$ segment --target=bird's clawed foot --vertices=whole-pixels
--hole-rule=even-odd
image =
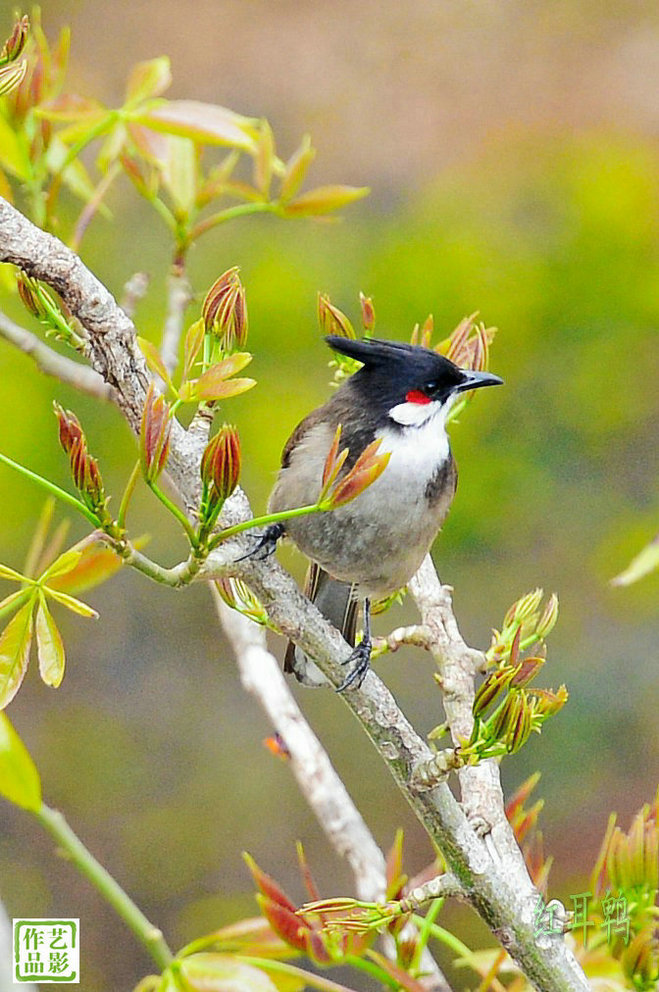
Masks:
[[[371,638],[365,636],[359,644],[355,647],[350,655],[342,664],[352,666],[346,677],[336,691],[342,692],[353,686],[360,687],[369,669],[372,646]]]
[[[262,561],[268,558],[275,552],[278,540],[282,537],[285,531],[285,526],[281,523],[275,523],[269,525],[262,534],[257,543],[245,554],[235,560],[238,562],[252,558],[258,561]]]

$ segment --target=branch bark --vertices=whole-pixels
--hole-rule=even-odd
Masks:
[[[56,352],[31,332],[17,324],[0,311],[0,336],[32,359],[42,373],[52,376],[84,393],[104,401],[113,399],[112,387],[107,384],[98,373],[79,362],[73,360]]]
[[[383,683],[370,671],[361,687],[328,700],[328,705],[347,704],[388,766],[393,777],[434,842],[439,846],[451,871],[476,910],[540,992],[589,992],[588,983],[561,935],[537,936],[534,926],[539,897],[527,873],[520,852],[499,820],[500,799],[495,806],[495,816],[487,843],[453,795],[445,781],[423,790],[416,784],[415,771],[434,756],[427,743],[414,730]],[[117,391],[117,402],[133,430],[137,433],[148,379],[144,360],[136,345],[134,327],[108,291],[63,244],[33,226],[9,204],[0,200],[0,260],[12,262],[56,289],[87,331],[91,366]],[[292,578],[275,563],[249,561],[230,565],[225,550],[215,561],[223,574],[230,572],[245,579],[262,601],[273,623],[310,654],[335,686],[344,675],[340,664],[350,650],[337,631],[331,627],[297,588]],[[200,445],[177,425],[171,437],[170,474],[190,513],[198,502]],[[437,632],[444,659],[451,658],[444,675],[458,677],[465,664],[473,676],[473,655],[469,662],[463,660],[465,646],[449,608],[442,613],[446,636]],[[249,506],[240,491],[225,505],[224,525],[245,518]],[[457,687],[458,716],[463,715],[470,690]],[[213,578],[214,560],[210,557],[200,577]],[[440,606],[428,606],[425,622]],[[495,781],[491,763],[487,775]],[[427,578],[432,563],[425,564]]]

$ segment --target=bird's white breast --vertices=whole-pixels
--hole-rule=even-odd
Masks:
[[[425,404],[407,402],[399,404],[391,410],[389,416],[399,427],[388,426],[377,432],[376,437],[381,439],[380,452],[391,452],[391,458],[383,477],[390,472],[390,483],[394,481],[393,476],[408,478],[411,485],[424,485],[436,470],[449,456],[449,442],[445,426],[449,405],[435,401]]]

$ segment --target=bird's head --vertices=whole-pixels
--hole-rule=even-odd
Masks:
[[[447,414],[458,394],[489,385],[502,384],[503,380],[490,372],[462,369],[447,358],[425,347],[398,342],[375,339],[355,340],[333,335],[325,339],[331,348],[362,363],[362,367],[349,379],[353,389],[357,390],[364,402],[383,416],[403,427],[420,426],[440,412]]]

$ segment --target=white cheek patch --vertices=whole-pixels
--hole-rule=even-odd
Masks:
[[[389,416],[393,421],[402,426],[406,426],[421,427],[434,417],[440,409],[441,404],[437,401],[433,401],[425,403],[418,403],[406,401],[395,406],[389,412]]]

